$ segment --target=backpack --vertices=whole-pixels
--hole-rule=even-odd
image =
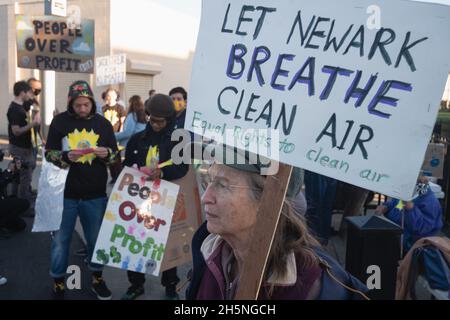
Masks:
[[[414,277],[415,280],[419,273],[423,275],[427,281],[431,289],[443,291],[449,291],[450,287],[450,268],[439,249],[433,246],[428,246],[415,249],[413,253],[412,267],[410,277]],[[415,298],[414,286],[411,286],[411,296]]]

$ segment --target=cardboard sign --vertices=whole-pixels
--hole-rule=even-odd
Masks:
[[[19,15],[16,18],[17,53],[18,67],[30,69],[49,70],[58,72],[79,73],[94,73],[94,67],[95,45],[94,36],[94,20],[81,20],[81,25],[79,29],[73,29],[65,18],[53,17],[48,16],[44,17],[31,17]]]
[[[166,245],[178,193],[179,186],[163,180],[153,182],[145,181],[147,176],[134,169],[125,167],[112,191],[91,262],[151,275],[159,276],[161,265],[166,249]]]
[[[446,146],[443,144],[429,143],[425,156],[425,159],[422,167],[423,175],[433,177],[440,179],[444,178],[443,177],[444,164],[445,158]]]
[[[172,182],[180,186],[180,191],[178,195],[177,201],[170,232],[166,248],[166,253],[162,263],[161,272],[169,269],[183,265],[192,261],[192,248],[191,250],[192,237],[202,223],[202,212],[200,200],[200,195],[194,168],[191,166],[186,176],[181,179]]]
[[[254,150],[273,159],[397,198],[409,199],[413,192],[435,121],[450,66],[448,32],[450,28],[450,6],[397,0],[381,1],[358,0],[278,1],[225,1],[203,0],[202,17],[190,87],[189,107],[187,113],[186,128],[214,140],[243,149]],[[262,152],[269,146],[280,153],[274,155]],[[259,129],[269,133],[261,134],[249,129]]]
[[[45,3],[45,14],[48,15],[52,15],[56,16],[65,17],[67,16],[67,0],[46,0]]]
[[[126,83],[126,54],[121,54],[119,55],[101,57],[96,59],[96,86],[105,86]]]

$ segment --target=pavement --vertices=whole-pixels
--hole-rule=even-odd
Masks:
[[[8,239],[0,240],[0,274],[8,278],[8,283],[0,288],[0,300],[51,300],[52,280],[49,275],[51,238],[50,233],[31,233],[33,218],[27,218],[27,230]],[[84,258],[74,255],[76,251],[84,247],[84,238],[81,226],[78,221],[72,240],[69,264],[79,266],[82,278],[80,290],[69,290],[66,296],[69,300],[91,300],[95,299],[90,290],[90,274],[84,262]],[[113,300],[118,300],[126,291],[129,285],[125,271],[105,266],[104,278],[113,295]],[[164,289],[160,284],[160,277],[147,276],[147,280],[145,284],[145,294],[137,300],[164,300]],[[346,233],[341,233],[333,236],[326,250],[344,266],[345,261]],[[178,276],[181,280],[180,285],[186,281],[186,276],[192,265],[188,264],[178,268]],[[37,190],[41,164],[39,160],[33,179],[33,188]],[[333,215],[333,225],[337,228],[341,223],[342,215]],[[421,299],[428,299],[429,295],[424,289],[418,288],[418,294]],[[5,158],[0,167],[4,170],[11,159]],[[180,299],[185,299],[184,288],[180,292]],[[5,141],[0,139],[0,148],[4,149]],[[112,187],[108,186],[109,193]]]

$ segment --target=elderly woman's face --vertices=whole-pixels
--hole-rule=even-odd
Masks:
[[[258,206],[257,202],[251,195],[251,189],[246,178],[247,173],[222,165],[215,164],[209,169],[210,183],[202,198],[202,202],[205,207],[208,232],[224,236],[230,235],[232,236],[244,232],[249,232],[255,224]]]

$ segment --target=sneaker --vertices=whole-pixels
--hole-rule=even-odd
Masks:
[[[101,278],[94,278],[94,280],[91,288],[93,292],[97,297],[100,300],[111,300],[112,298],[112,294],[111,292],[106,285],[105,281]]]
[[[4,277],[0,276],[0,286],[5,285],[7,283],[7,279]]]
[[[65,287],[64,283],[55,283],[54,286],[52,296],[53,296],[53,300],[64,300],[65,292]]]
[[[127,291],[122,297],[121,300],[134,300],[140,296],[144,294],[144,287],[142,286],[131,286]]]
[[[179,296],[177,292],[176,291],[176,286],[174,285],[169,285],[171,286],[167,286],[165,290],[165,300],[179,300]]]

